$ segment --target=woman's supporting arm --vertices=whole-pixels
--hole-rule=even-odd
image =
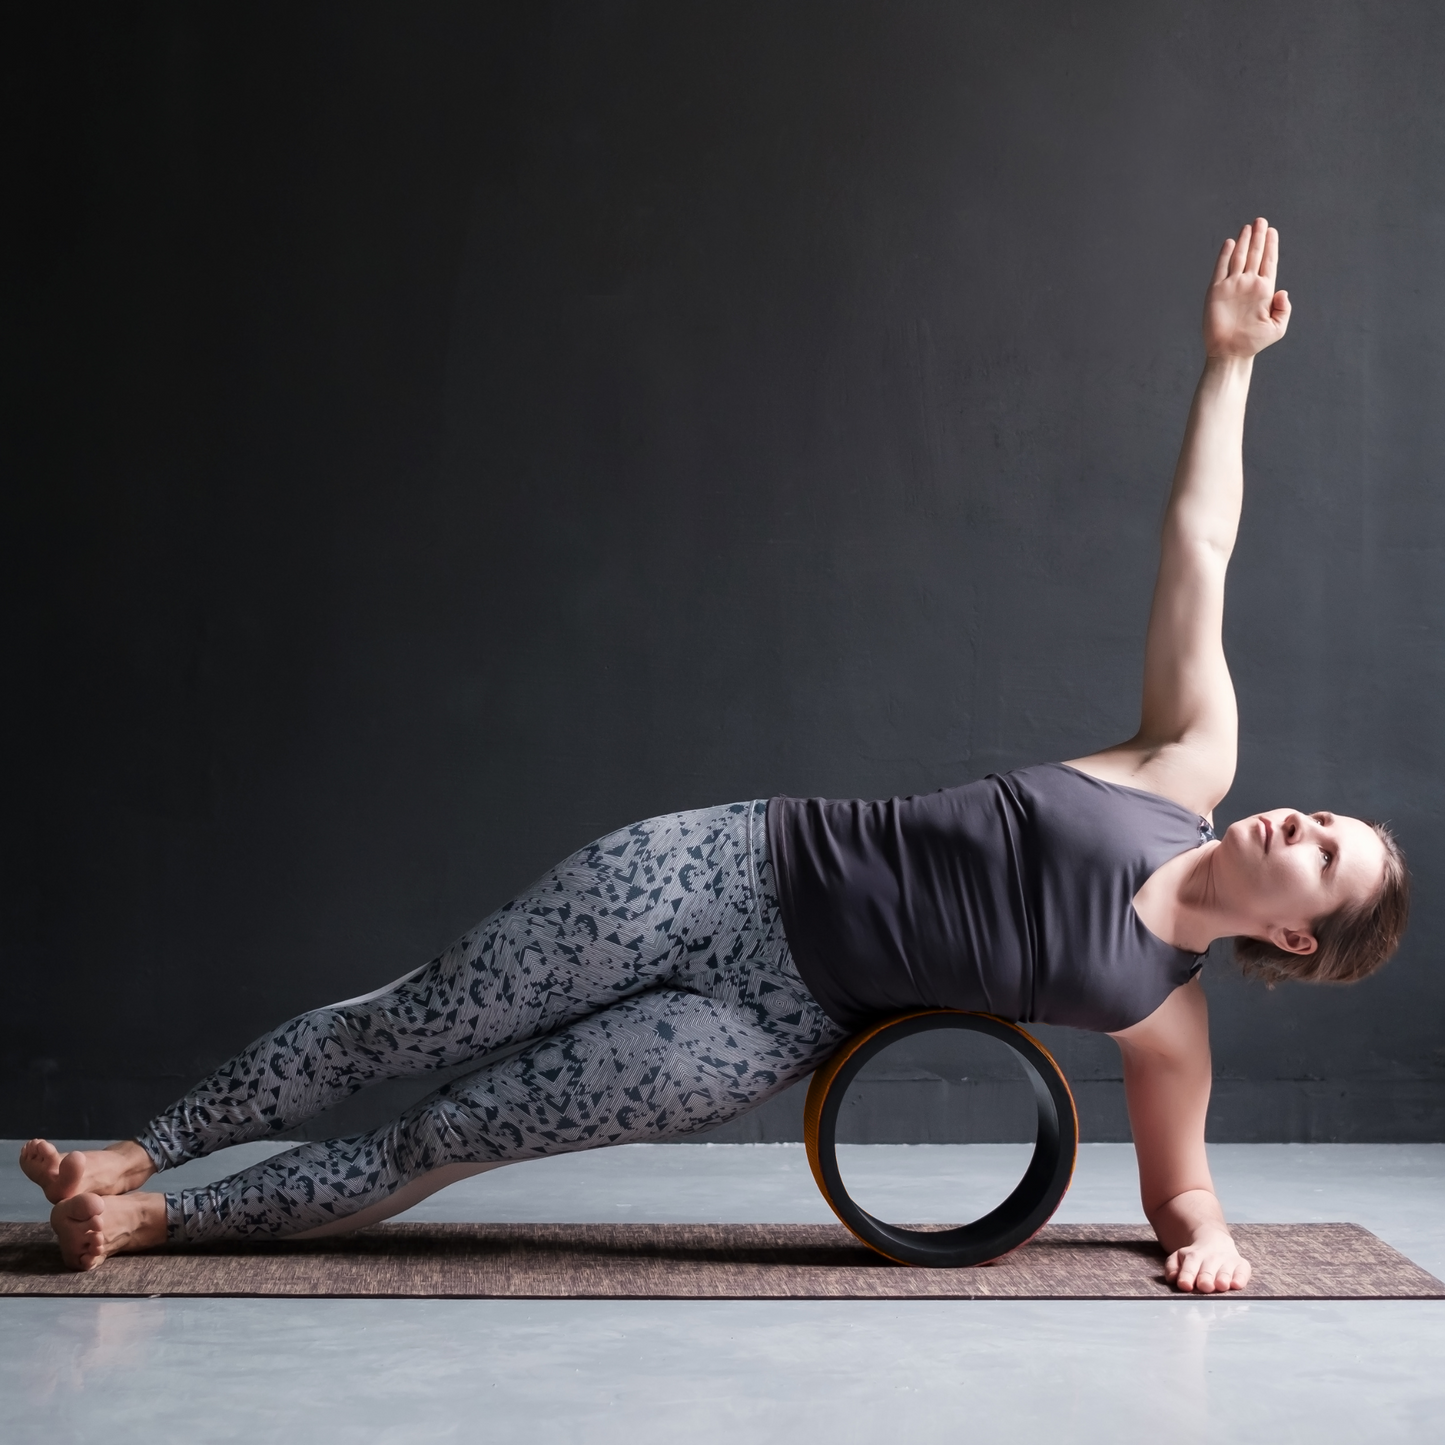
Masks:
[[[1287,294],[1275,291],[1279,235],[1261,219],[1222,246],[1207,296],[1204,317],[1205,367],[1192,404],[1162,532],[1160,562],[1147,634],[1140,727],[1130,741],[1077,762],[1085,772],[1169,796],[1207,816],[1228,790],[1234,775],[1237,740],[1237,707],[1221,641],[1225,578],[1237,531],[1243,494],[1242,437],[1254,355],[1284,334],[1290,311]]]
[[[1113,1036],[1122,1051],[1126,1097],[1137,1156],[1143,1208],[1166,1255],[1166,1277],[1181,1290],[1208,1293],[1244,1288],[1252,1269],[1237,1251],[1213,1187],[1205,1149],[1204,1130],[1212,1078],[1206,998],[1197,980],[1175,990],[1151,1017]]]

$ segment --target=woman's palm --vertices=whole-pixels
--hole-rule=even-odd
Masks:
[[[1222,247],[1206,299],[1203,328],[1206,354],[1217,357],[1251,357],[1285,335],[1291,310],[1287,292],[1274,289],[1278,266],[1279,236],[1262,217],[1243,229],[1239,238],[1227,240]]]

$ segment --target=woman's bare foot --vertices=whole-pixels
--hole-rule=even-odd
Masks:
[[[51,1214],[51,1223],[59,1243],[64,1263],[73,1270],[95,1269],[109,1254],[154,1248],[166,1242],[166,1221],[164,1194],[141,1193],[104,1197],[89,1191],[57,1203]]]
[[[137,1188],[155,1172],[154,1164],[135,1140],[121,1141],[99,1151],[73,1151],[63,1154],[45,1139],[33,1139],[24,1144],[18,1161],[25,1175],[41,1188],[48,1202],[55,1204],[85,1192],[105,1196],[122,1194]]]

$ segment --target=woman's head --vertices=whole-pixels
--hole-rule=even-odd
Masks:
[[[1235,943],[1236,954],[1248,974],[1270,981],[1353,982],[1374,972],[1395,952],[1409,917],[1409,876],[1400,847],[1385,825],[1323,812],[1308,815],[1282,809],[1240,820],[1226,831],[1214,862],[1218,885],[1241,915],[1242,927]]]

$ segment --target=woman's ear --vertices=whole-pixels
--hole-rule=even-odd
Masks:
[[[1269,941],[1282,950],[1305,957],[1315,952],[1319,945],[1314,935],[1307,931],[1278,927],[1270,931]]]

